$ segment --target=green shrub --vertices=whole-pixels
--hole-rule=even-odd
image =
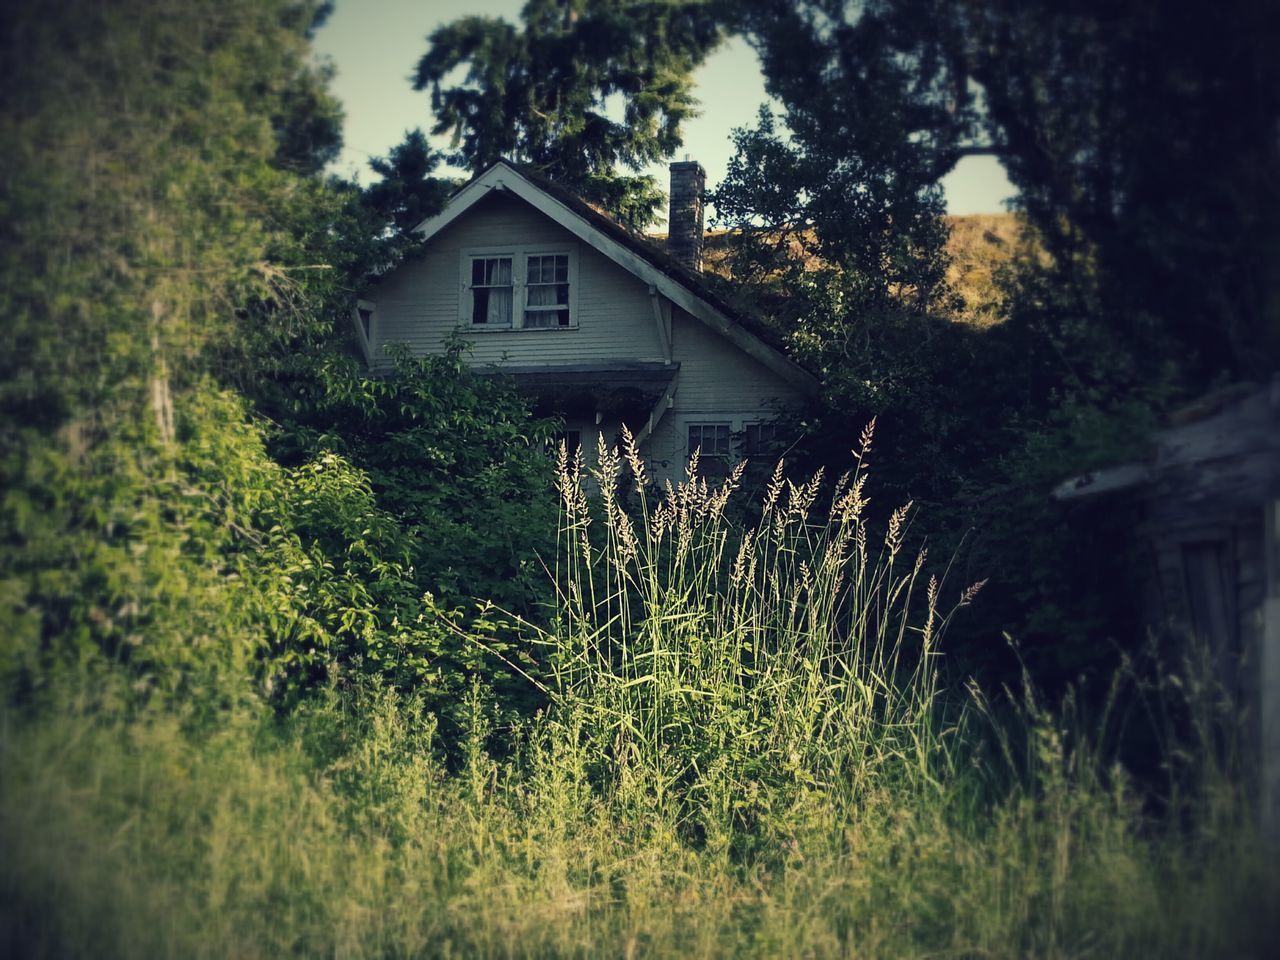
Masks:
[[[528,400],[502,377],[473,371],[464,357],[465,344],[455,339],[440,356],[413,357],[399,350],[394,372],[370,378],[354,362],[322,353],[287,391],[293,402],[288,409],[269,410],[282,426],[273,437],[272,452],[287,464],[332,454],[340,456],[367,475],[377,506],[402,525],[410,563],[421,587],[448,605],[480,596],[529,615],[547,597],[539,561],[554,549],[555,508],[545,493],[554,485],[547,449],[556,423],[531,417]]]

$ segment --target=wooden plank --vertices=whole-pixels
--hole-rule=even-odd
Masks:
[[[673,375],[664,392],[650,413],[647,422],[635,436],[637,446],[648,440],[662,420],[666,413],[673,405],[680,373],[676,371]]]
[[[1055,500],[1070,500],[1116,492],[1137,487],[1147,482],[1152,477],[1152,470],[1148,465],[1134,463],[1087,472],[1060,483],[1054,489],[1052,495]]]
[[[648,288],[657,333],[665,358],[669,363],[672,359],[672,345],[670,325],[670,302],[665,300],[659,294],[656,285],[650,284]]]

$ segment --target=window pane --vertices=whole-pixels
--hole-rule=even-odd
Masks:
[[[744,432],[744,453],[749,457],[770,456],[776,448],[776,426],[772,424],[755,423],[746,425]]]
[[[569,327],[571,320],[569,307],[570,301],[570,291],[568,281],[568,255],[558,254],[530,255],[526,257],[526,283],[525,306],[523,326],[529,328]]]
[[[527,310],[524,315],[524,326],[530,328],[547,328],[555,326],[565,327],[569,326],[569,311],[565,310]]]
[[[528,286],[527,295],[527,306],[533,307],[538,306],[548,306],[556,304],[556,287],[549,285]]]
[[[700,450],[700,456],[704,458],[728,458],[731,454],[731,425],[726,422],[714,423],[692,424],[688,425],[688,452],[690,456],[696,450]]]
[[[489,323],[509,326],[512,318],[513,292],[510,287],[498,287],[491,291],[489,299],[488,319]]]
[[[510,326],[513,311],[512,259],[508,257],[475,257],[471,262],[472,298],[471,320],[473,324],[481,324]]]
[[[473,300],[472,323],[509,326],[511,322],[513,300],[511,287],[478,287],[473,292]]]

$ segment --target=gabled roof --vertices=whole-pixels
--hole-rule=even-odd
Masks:
[[[520,198],[633,275],[786,380],[808,392],[817,392],[818,381],[785,353],[776,338],[756,321],[740,313],[715,293],[703,278],[640,236],[629,231],[564,188],[531,171],[500,159],[452,195],[441,212],[422,221],[412,229],[425,240],[433,237],[494,191],[503,191]]]

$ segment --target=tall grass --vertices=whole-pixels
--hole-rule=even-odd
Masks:
[[[938,642],[952,613],[972,599],[979,585],[966,589],[944,615],[937,578],[921,583],[925,554],[903,557],[909,505],[892,513],[886,533],[877,541],[868,528],[865,459],[873,436],[869,426],[859,441],[854,468],[825,492],[821,474],[800,485],[783,479],[781,462],[768,482],[758,523],[746,530],[726,521],[725,510],[745,468],[740,463],[718,487],[699,477],[696,453],[684,481],[651,505],[644,463],[626,427],[622,451],[600,446],[589,476],[562,451],[556,468],[562,513],[557,618],[538,638],[552,666],[553,698],[596,752],[596,768],[606,789],[633,793],[636,784],[658,809],[676,802],[678,822],[722,845],[770,825],[757,804],[776,801],[779,793],[816,788],[842,811],[856,810],[868,792],[890,780],[900,792],[936,787],[952,768],[937,677]],[[624,510],[619,485],[624,475],[635,503]],[[599,493],[598,506],[587,495],[587,486]]]
[[[774,473],[759,522],[745,530],[725,519],[738,472],[715,488],[691,473],[656,503],[649,501],[642,464],[629,440],[621,453],[602,449],[589,477],[562,455],[559,470],[563,515],[554,618],[535,632],[538,665],[509,661],[547,694],[546,711],[513,725],[481,684],[472,686],[461,740],[446,744],[415,696],[336,676],[327,693],[281,720],[240,708],[213,726],[177,706],[123,711],[101,690],[72,690],[59,716],[4,713],[0,734],[0,946],[10,956],[952,956],[1263,956],[1274,933],[1275,873],[1255,835],[1244,792],[1225,767],[1212,765],[1212,789],[1187,792],[1183,819],[1153,820],[1088,720],[1044,707],[1027,691],[1000,720],[982,697],[949,694],[937,671],[945,623],[972,588],[942,608],[945,586],[925,578],[922,558],[902,554],[907,510],[896,511],[882,537],[867,527],[864,462],[834,484],[819,511],[820,479],[796,486]]]

